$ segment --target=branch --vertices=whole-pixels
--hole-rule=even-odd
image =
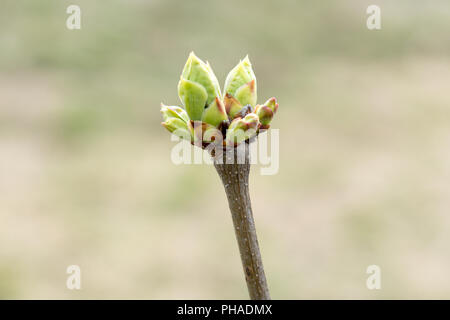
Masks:
[[[251,300],[269,300],[270,297],[260,253],[252,211],[248,185],[250,168],[249,153],[249,145],[246,143],[245,153],[245,157],[242,153],[243,159],[242,164],[237,163],[238,153],[236,148],[228,149],[214,157],[214,165],[223,183],[228,200],[229,206],[232,216],[234,227],[249,293]]]

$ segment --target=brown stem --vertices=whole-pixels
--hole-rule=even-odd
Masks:
[[[249,293],[251,300],[269,300],[270,297],[263,266],[258,243],[251,205],[248,185],[250,166],[248,147],[242,156],[240,163],[237,162],[238,158],[236,150],[231,149],[215,156],[214,159],[214,165],[223,183],[228,200],[229,206],[232,216],[234,227]]]

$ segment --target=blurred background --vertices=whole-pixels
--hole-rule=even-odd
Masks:
[[[261,250],[273,299],[311,299],[450,298],[450,59],[450,3],[446,1],[286,1],[211,1],[113,0],[106,2],[82,0],[2,0],[0,7],[0,298],[56,299],[246,299],[248,295],[224,190],[212,165],[174,165],[169,158],[174,143],[161,125],[160,102],[178,105],[177,82],[190,50],[211,63],[222,85],[227,72],[248,53],[257,76],[259,102],[276,95],[281,106],[271,127],[280,129],[280,171],[274,176],[262,176],[257,165],[252,170],[250,188]],[[382,30],[372,32],[366,28],[366,8],[372,4],[380,5]],[[81,30],[66,29],[66,8],[72,3],[81,6]],[[381,290],[366,289],[366,268],[373,263],[381,267]],[[70,265],[80,265],[82,290],[66,289],[66,268]]]

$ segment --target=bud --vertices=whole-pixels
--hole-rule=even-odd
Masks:
[[[220,99],[216,97],[214,101],[204,110],[202,117],[202,121],[210,124],[216,127],[222,122],[222,121],[227,119],[227,116],[225,108],[222,101]]]
[[[261,123],[263,127],[267,127],[271,121],[278,108],[278,103],[277,103],[275,98],[270,98],[270,99],[266,101],[264,105],[260,105],[256,106],[255,110],[255,114],[257,114]]]
[[[259,123],[258,117],[255,113],[251,113],[246,115],[243,119],[239,118],[234,119],[231,123],[227,131],[226,138],[228,144],[234,144],[236,145],[256,135]]]
[[[248,128],[257,130],[259,124],[259,120],[256,114],[252,113],[250,113],[246,115],[242,120],[247,124]]]
[[[226,136],[226,144],[235,145],[254,137],[260,132],[269,128],[272,119],[278,108],[278,104],[275,98],[271,98],[262,105],[257,105],[257,83],[248,55],[231,70],[227,76],[224,88],[226,96],[222,99],[218,81],[209,63],[201,60],[191,52],[183,69],[178,86],[178,93],[184,107],[160,105],[164,121],[162,125],[175,134],[189,140],[197,145],[197,141],[204,148],[211,144],[222,145],[222,134]]]
[[[222,133],[214,126],[210,124],[200,121],[191,121],[190,124],[193,129],[194,135],[194,141],[197,141],[209,143],[215,141],[216,139],[221,141],[223,139],[222,137]]]
[[[237,98],[242,105],[249,104],[253,106],[257,103],[256,102],[257,95],[256,78],[254,73],[249,59],[247,55],[239,64],[230,71],[226,79],[225,83],[224,92],[232,95]]]
[[[231,95],[232,94],[226,93],[224,100],[224,103],[226,111],[226,112],[231,120],[232,119],[239,113],[242,108],[242,104]]]
[[[264,105],[263,106],[259,105],[257,105],[255,109],[255,112],[259,119],[260,123],[264,126],[268,125],[271,121],[273,117],[273,113],[272,110],[268,107]]]
[[[239,118],[235,118],[237,119],[233,120],[228,129],[226,135],[226,144],[229,145],[237,145],[242,142],[246,140],[246,137],[245,132],[247,128],[247,125]]]
[[[189,121],[189,117],[185,110],[180,107],[176,106],[167,106],[161,103],[161,112],[165,121],[166,121],[171,118],[177,118],[187,122]]]
[[[235,96],[238,101],[243,105],[248,105],[255,106],[257,101],[256,90],[256,84],[255,80],[253,80],[243,85],[236,91]]]
[[[277,112],[278,108],[278,104],[276,100],[277,99],[273,97],[269,99],[263,104],[266,106],[270,108],[274,114]]]
[[[222,103],[220,102],[222,98],[218,81],[212,70],[211,66],[201,60],[192,52],[191,52],[183,70],[178,87],[179,95],[181,100],[184,105],[191,120],[201,120],[216,126],[222,121],[227,119],[226,113]]]
[[[209,104],[217,97],[221,98],[220,87],[218,81],[209,64],[204,62],[200,59],[192,52],[191,52],[183,70],[181,78],[187,80],[197,83],[202,86],[203,86],[206,91],[208,96],[207,100],[207,104]]]
[[[204,87],[194,82],[181,78],[181,79],[178,85],[178,90],[179,96],[191,120],[200,120],[204,110],[206,103],[208,97],[207,92]]]
[[[184,139],[189,140],[191,141],[193,132],[192,128],[189,124],[182,120],[178,118],[170,118],[163,122],[161,123],[167,130],[176,135]]]

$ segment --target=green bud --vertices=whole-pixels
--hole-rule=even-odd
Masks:
[[[253,113],[249,113],[243,118],[237,118],[232,121],[227,131],[226,138],[227,144],[234,144],[236,145],[256,135],[259,124],[259,120],[257,115]]]
[[[260,105],[256,106],[255,110],[255,114],[259,115],[258,116],[263,129],[267,129],[274,115],[278,109],[278,103],[277,103],[275,98],[273,97],[266,101],[264,105]]]
[[[194,135],[194,141],[197,141],[209,143],[214,141],[217,139],[215,138],[221,139],[222,135],[220,131],[214,126],[210,124],[200,121],[191,121],[190,124],[193,129]]]
[[[271,98],[264,103],[264,105],[270,108],[274,114],[277,112],[278,108],[278,104],[276,100],[277,99],[273,97]]]
[[[187,140],[192,140],[192,136],[193,132],[192,128],[189,123],[186,123],[185,121],[178,118],[170,118],[163,122],[161,123],[167,130],[176,135]]]
[[[202,116],[207,100],[208,96],[207,92],[204,87],[192,81],[181,78],[181,79],[178,85],[178,90],[179,96],[191,120],[200,120]]]
[[[252,138],[260,132],[269,128],[269,124],[278,108],[278,104],[275,98],[271,98],[262,105],[257,105],[257,83],[248,55],[231,70],[227,76],[224,88],[226,96],[222,99],[219,84],[209,63],[201,60],[192,52],[189,56],[182,72],[178,86],[178,93],[184,107],[160,105],[164,121],[162,125],[175,134],[189,140],[193,143],[200,143],[201,147],[205,148],[211,143],[218,144],[222,143],[222,133],[226,133],[226,139],[225,144],[235,145]]]
[[[205,89],[207,93],[207,97],[206,104],[209,105],[217,97],[221,98],[221,95],[219,83],[212,69],[209,64],[204,62],[200,59],[191,51],[182,73],[181,78],[187,80],[191,81],[200,85]]]
[[[247,84],[253,80],[255,81],[253,85],[254,92],[255,98],[254,100],[256,101],[256,78],[251,66],[250,60],[247,55],[241,62],[230,71],[226,79],[225,83],[224,92],[232,95],[236,97],[237,92],[243,85]],[[246,105],[242,102],[241,100],[241,104]]]
[[[231,120],[232,119],[239,113],[242,108],[242,104],[235,98],[230,94],[228,93],[227,92],[224,99],[224,103],[226,111],[226,112]]]
[[[176,106],[167,106],[163,104],[161,104],[161,112],[165,121],[166,121],[171,118],[177,118],[187,122],[189,121],[189,117],[185,110],[180,107]]]
[[[268,107],[264,105],[263,106],[259,105],[255,107],[255,113],[258,117],[261,124],[264,126],[268,125],[271,121],[273,117],[273,111]]]
[[[240,118],[235,118],[231,123],[227,131],[227,133],[230,133],[234,131],[234,130],[238,130],[240,129],[245,131],[248,127],[248,125]]]
[[[227,115],[225,109],[225,108],[221,100],[220,100],[216,97],[214,101],[204,110],[202,117],[202,121],[210,124],[216,127],[222,122],[222,121],[227,119]]]
[[[247,124],[248,128],[257,130],[259,123],[259,119],[257,115],[253,113],[250,113],[246,115],[242,120]]]
[[[230,126],[227,131],[226,136],[226,144],[229,145],[237,145],[242,142],[246,140],[246,136],[245,132],[247,128],[247,124],[243,123],[242,119],[236,118],[237,119],[233,120]]]
[[[255,80],[253,80],[243,85],[236,91],[235,96],[238,101],[243,105],[248,105],[255,106],[257,101],[256,90],[256,84]]]

